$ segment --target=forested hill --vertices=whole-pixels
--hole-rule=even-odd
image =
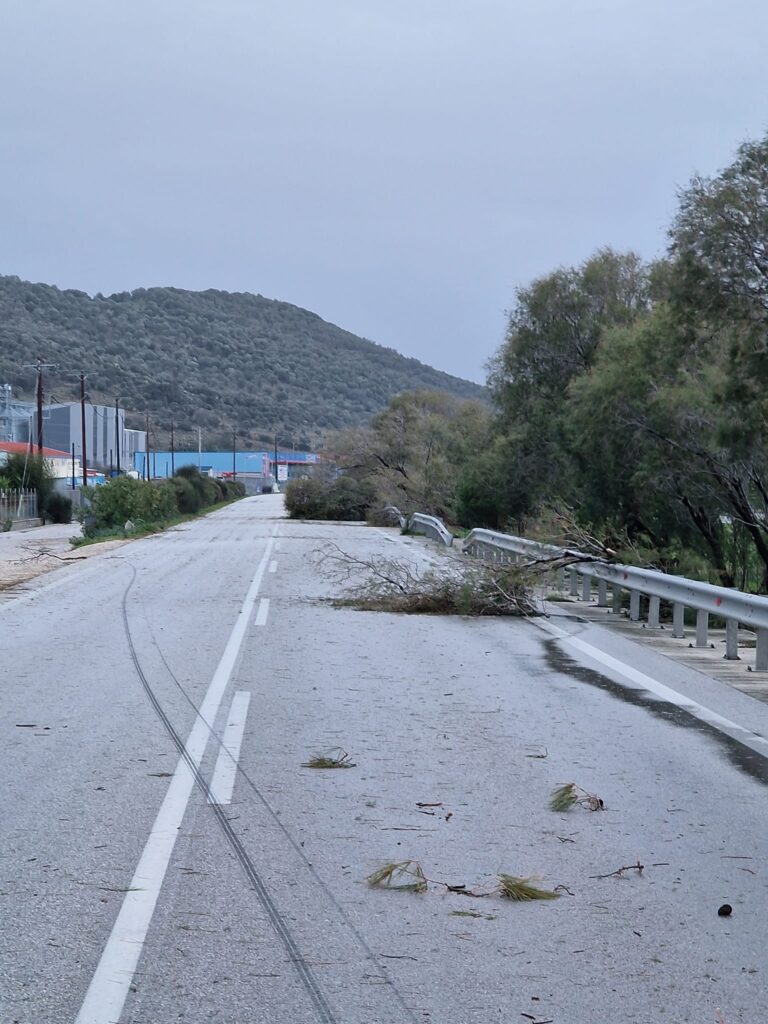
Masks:
[[[314,444],[330,429],[364,423],[397,392],[418,388],[442,389],[464,398],[482,397],[484,389],[349,333],[298,306],[252,294],[153,288],[92,298],[84,292],[25,282],[13,276],[0,276],[0,384],[11,383],[16,397],[32,398],[35,376],[29,366],[38,355],[56,367],[46,371],[46,398],[67,402],[78,397],[77,374],[86,372],[90,400],[113,402],[116,396],[135,415],[128,425],[141,426],[147,408],[160,441],[164,443],[172,421],[187,436],[199,425],[208,444],[230,443],[232,429],[238,430],[241,444],[262,445],[277,432],[283,444]]]

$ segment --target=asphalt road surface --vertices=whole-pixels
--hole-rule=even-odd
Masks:
[[[278,495],[244,500],[202,520],[107,552],[0,595],[0,656],[2,668],[0,863],[0,1023],[5,1024],[415,1024],[577,1024],[761,1022],[766,1015],[768,706],[598,626],[559,614],[539,621],[391,615],[338,608],[323,600],[339,589],[318,573],[312,554],[330,542],[363,559],[443,557],[422,541],[366,526],[289,522]],[[422,894],[369,888],[365,879],[383,864],[415,859],[433,884]],[[492,893],[499,873],[538,878],[560,898],[518,904]],[[604,810],[550,811],[549,792],[570,781],[603,798]],[[302,767],[313,754],[341,747],[355,765],[346,771]],[[476,898],[447,888],[461,885],[490,895]]]

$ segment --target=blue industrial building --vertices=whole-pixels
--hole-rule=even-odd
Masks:
[[[148,475],[153,478],[166,478],[173,475],[173,470],[189,465],[198,467],[202,473],[217,477],[225,475],[230,476],[234,473],[241,475],[270,477],[271,473],[271,462],[268,452],[184,451],[177,451],[173,453],[169,451],[151,451],[149,454],[150,462]],[[142,478],[146,476],[146,452],[139,451],[134,454],[134,468]]]
[[[198,467],[202,473],[216,477],[236,475],[238,477],[271,481],[276,475],[281,479],[302,475],[319,462],[317,453],[286,451],[277,450],[277,475],[275,468],[274,452],[230,451],[175,451],[149,451],[149,473],[147,474],[147,452],[141,451],[134,452],[134,468],[141,478],[146,476],[163,479],[172,476],[174,471],[189,465]]]

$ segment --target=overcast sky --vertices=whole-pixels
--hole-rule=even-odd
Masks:
[[[0,0],[0,272],[103,294],[153,285],[250,291],[293,302],[365,337],[464,377],[483,381],[485,360],[499,347],[516,288],[560,265],[578,264],[599,246],[634,249],[649,258],[662,252],[678,189],[695,173],[711,174],[731,162],[737,144],[768,129],[768,2],[762,0],[59,0]]]

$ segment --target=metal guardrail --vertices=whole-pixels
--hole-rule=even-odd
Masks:
[[[413,513],[408,521],[408,528],[414,533],[418,533],[439,541],[447,546],[451,546],[454,539],[453,535],[447,528],[440,518],[420,513]]]
[[[739,624],[755,631],[757,637],[755,671],[768,671],[768,598],[646,569],[596,560],[574,561],[569,567],[571,595],[579,596],[579,575],[581,579],[581,598],[590,601],[593,583],[597,584],[597,606],[608,607],[607,590],[610,584],[614,613],[621,610],[623,592],[628,591],[630,599],[629,618],[635,622],[641,619],[641,597],[648,597],[648,626],[658,627],[661,601],[671,604],[673,611],[672,637],[685,638],[684,612],[687,607],[697,611],[695,647],[708,647],[709,615],[714,614],[726,620],[726,659],[738,660],[738,630]],[[464,550],[478,557],[504,561],[520,558],[578,558],[583,552],[542,544],[525,539],[488,530],[477,529],[470,532],[463,544]]]
[[[542,543],[486,529],[473,529],[463,541],[462,549],[473,556],[502,563],[517,561],[521,558],[547,560],[570,560],[566,570],[570,577],[570,594],[591,601],[593,585],[597,586],[597,605],[608,608],[608,589],[610,585],[613,611],[617,614],[621,612],[624,592],[629,593],[629,617],[633,622],[641,620],[641,598],[648,598],[647,623],[652,628],[660,627],[660,608],[662,600],[672,606],[672,638],[685,638],[685,608],[696,610],[695,647],[708,647],[709,615],[716,615],[726,621],[726,660],[738,660],[738,630],[740,624],[756,633],[755,671],[768,671],[768,598],[652,570],[608,562],[587,557],[584,552]],[[440,519],[415,512],[408,521],[409,528],[450,545],[454,539]]]
[[[436,540],[448,546],[452,545],[454,537],[440,518],[421,513],[414,513],[410,516],[405,516],[396,506],[390,505],[380,510],[380,514],[387,514],[398,520],[401,529],[410,531],[414,533],[427,536],[431,539]]]

